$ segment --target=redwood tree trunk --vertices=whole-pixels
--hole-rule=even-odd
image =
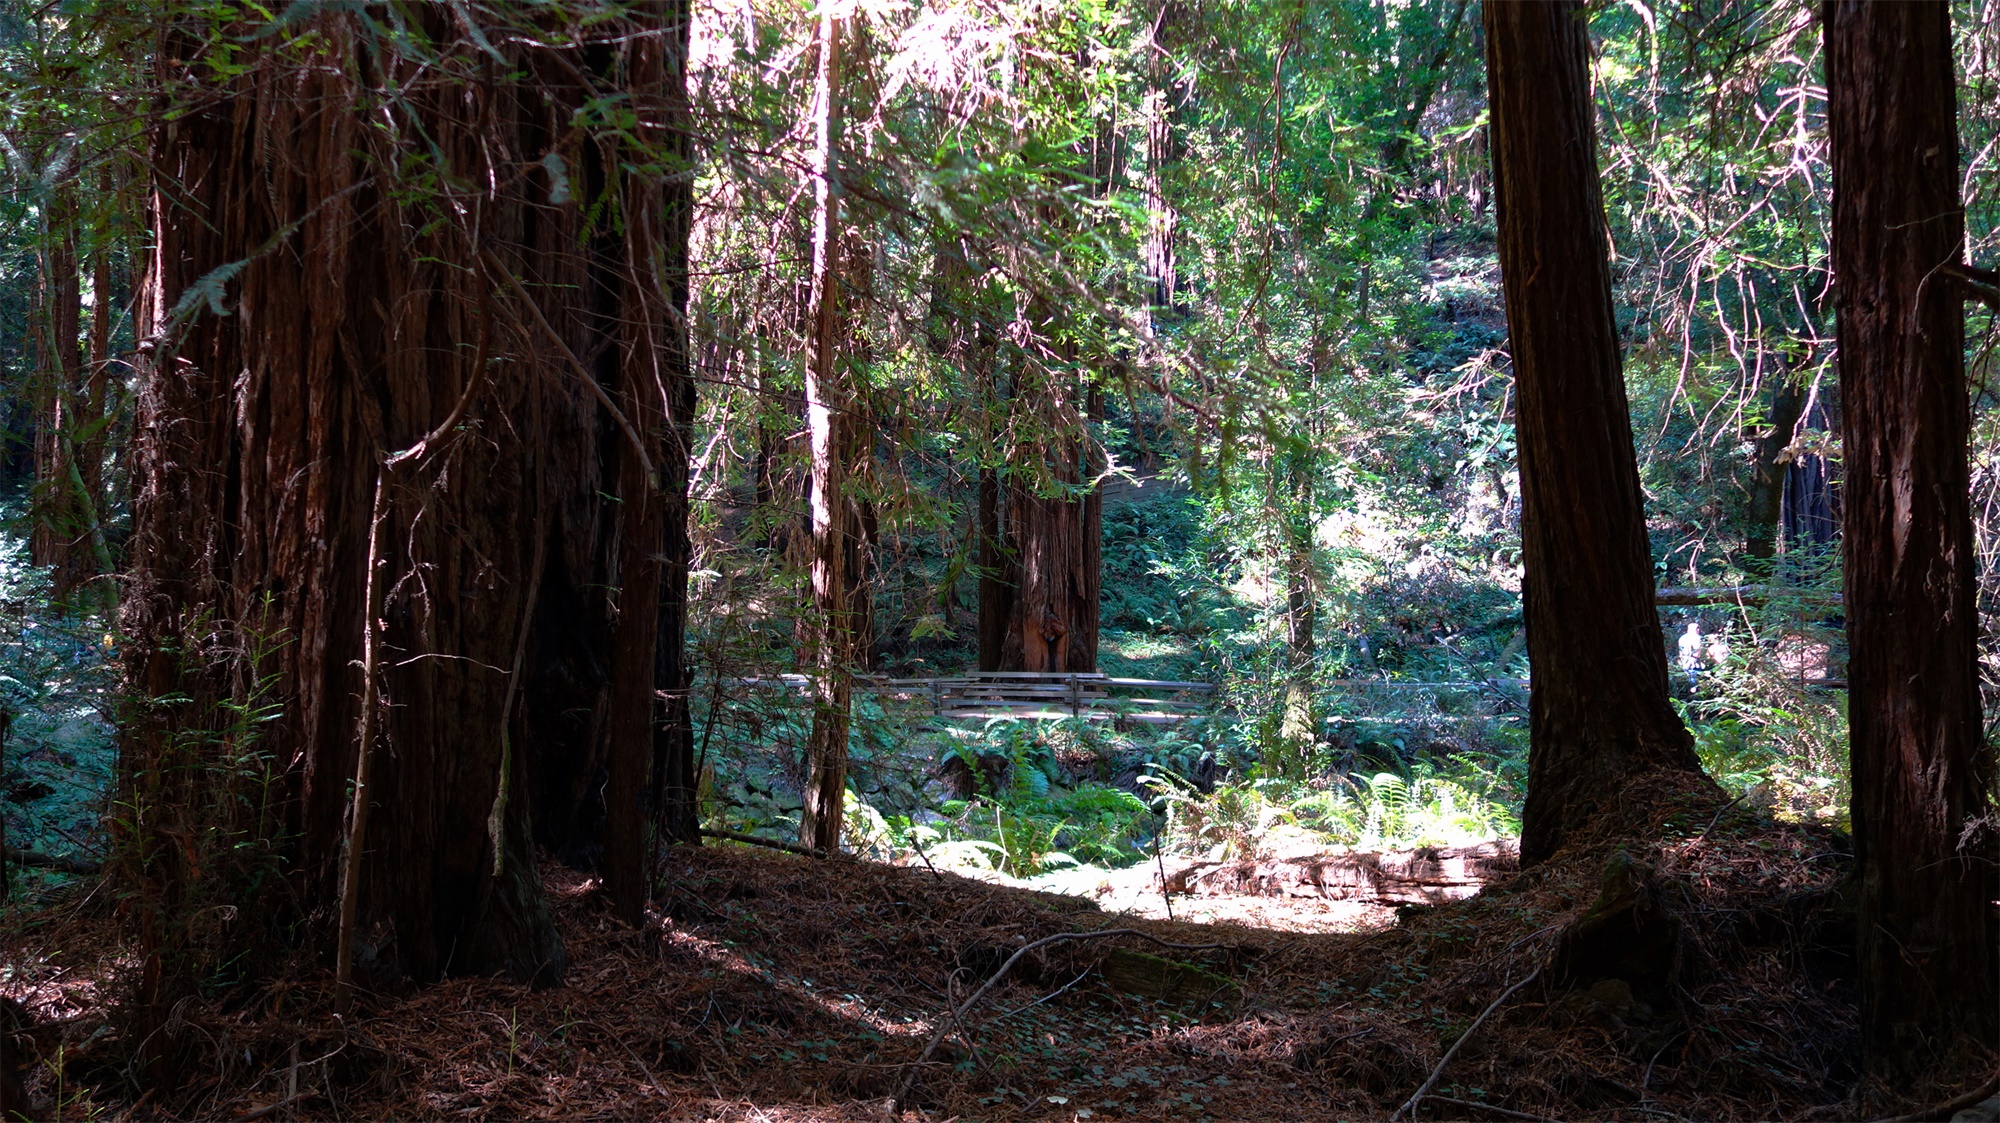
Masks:
[[[1587,72],[1587,29],[1580,4],[1563,3],[1484,4],[1498,217],[1498,244],[1517,387],[1524,561],[1523,599],[1532,674],[1530,776],[1523,818],[1522,861],[1531,864],[1549,858],[1632,778],[1653,769],[1700,771],[1689,736],[1669,702],[1668,680],[1611,297],[1602,202],[1595,158],[1594,109]]]
[[[655,682],[663,706],[653,739],[651,803],[656,841],[699,844],[698,786],[689,694],[691,676],[686,651],[688,588],[693,549],[688,524],[692,435],[699,395],[692,371],[687,315],[690,290],[689,246],[693,206],[692,174],[670,174],[661,190],[661,236],[651,274],[667,301],[656,326],[655,352],[664,386],[666,413],[659,473],[662,504],[661,580]],[[690,0],[667,0],[659,6],[666,25],[663,108],[664,136],[657,142],[670,173],[690,172],[693,166],[693,127],[687,69],[692,20]]]
[[[123,611],[135,712],[122,741],[128,873],[143,882],[144,1004],[156,1011],[192,981],[188,911],[217,890],[251,915],[322,915],[333,903],[359,751],[371,759],[369,827],[361,838],[355,961],[362,984],[494,971],[547,982],[561,977],[565,956],[542,899],[531,820],[564,789],[588,794],[613,725],[620,753],[648,750],[656,645],[645,636],[662,578],[643,572],[669,506],[623,519],[609,500],[660,469],[660,411],[684,390],[653,333],[673,321],[653,280],[672,258],[657,187],[625,185],[623,236],[605,243],[586,209],[588,129],[578,111],[601,95],[568,66],[515,46],[508,79],[487,53],[514,40],[495,26],[475,45],[445,8],[426,8],[411,33],[429,37],[423,59],[384,50],[351,16],[331,10],[277,36],[261,26],[169,25],[158,53],[164,84],[192,101],[151,139],[153,252],[140,320],[144,369],[134,443],[133,566]],[[645,33],[659,9],[639,8],[629,20],[595,28],[618,76],[657,74],[666,36]],[[215,91],[206,55],[229,42],[242,73]],[[646,135],[657,126],[657,86],[626,92]],[[358,668],[365,628],[377,634],[374,686],[365,692]],[[371,495],[383,479],[381,556],[369,558]],[[439,174],[417,186],[398,183],[415,150]],[[380,699],[373,722],[361,722],[364,693]],[[364,594],[371,563],[379,591],[372,612]],[[612,613],[623,558],[625,613]],[[255,944],[261,932],[245,923],[232,938]],[[602,285],[620,288],[606,319]]]
[[[1015,444],[1007,465],[997,478],[1003,506],[1001,543],[1007,587],[1005,624],[1001,628],[998,670],[1056,673],[1095,672],[1099,626],[1102,519],[1101,496],[1091,482],[1099,472],[1098,455],[1089,440],[1088,422],[1102,415],[1099,390],[1082,382],[1065,364],[1039,365],[1022,358],[1010,389]],[[1044,307],[1036,319],[1051,326],[1054,313]],[[982,634],[991,625],[982,619]]]
[[[1967,448],[1969,409],[1964,375],[1962,298],[1936,274],[1964,252],[1949,6],[1939,0],[1891,4],[1828,3],[1823,10],[1833,173],[1833,253],[1845,468],[1844,548],[1854,832],[1859,885],[1859,950],[1864,1052],[1872,1070],[1907,1087],[1940,1072],[1952,1044],[1964,1034],[1992,1050],[2000,1033],[2000,993],[1995,964],[1996,835],[1986,819],[1994,759],[1982,736]]]
[[[30,555],[35,564],[52,567],[53,596],[65,601],[76,587],[95,572],[89,541],[91,530],[73,443],[79,426],[78,397],[84,392],[80,268],[76,237],[78,207],[73,186],[52,189],[45,220],[49,243],[41,250],[33,327],[37,355],[33,395],[35,482],[31,499]]]

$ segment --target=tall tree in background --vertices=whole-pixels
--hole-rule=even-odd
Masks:
[[[997,645],[997,664],[981,669],[1057,673],[1096,671],[1100,611],[1102,500],[1095,483],[1096,457],[1086,422],[1102,413],[1098,392],[1067,362],[1060,365],[1021,364],[1012,387],[1016,443],[1008,467],[997,474],[1000,595],[990,602],[983,595],[981,626],[982,637],[999,621],[997,644],[982,639],[982,653]]]
[[[1859,948],[1864,1049],[1874,1072],[1905,1083],[1938,1074],[1949,1047],[1963,1033],[1992,1050],[2000,1033],[2000,974],[1996,974],[1994,901],[2000,892],[1994,832],[1986,816],[1994,762],[1982,732],[1968,463],[1969,407],[1965,381],[1961,295],[1938,271],[1960,261],[1964,239],[1949,6],[1941,0],[1893,4],[1829,2],[1823,10],[1834,191],[1833,260],[1846,479],[1844,545],[1854,830],[1860,897]]]
[[[652,173],[664,179],[660,191],[660,238],[641,240],[638,248],[652,255],[651,281],[665,301],[663,308],[647,304],[655,337],[644,342],[655,349],[666,409],[660,470],[662,584],[658,601],[655,683],[663,708],[653,732],[650,790],[655,842],[699,843],[698,777],[689,693],[692,677],[687,648],[689,583],[693,555],[690,530],[691,448],[698,401],[688,317],[690,297],[690,244],[694,205],[694,125],[689,89],[689,55],[693,17],[691,0],[660,0],[655,10],[665,27],[659,135],[653,144]]]
[[[111,416],[109,354],[113,307],[110,239],[102,228],[115,200],[108,189],[89,197],[72,157],[59,154],[41,194],[44,231],[38,259],[38,282],[31,330],[38,362],[30,396],[33,401],[35,482],[30,507],[30,551],[35,564],[51,567],[52,593],[59,602],[67,601],[93,577],[111,572],[114,564],[103,528],[102,464]],[[87,267],[91,282],[87,327],[82,281]]]
[[[849,334],[841,303],[843,238],[841,220],[842,45],[852,18],[828,9],[820,14],[813,118],[817,141],[809,345],[805,381],[811,471],[810,496],[811,535],[809,572],[814,608],[808,644],[813,686],[812,724],[806,750],[808,775],[801,818],[801,844],[817,851],[838,847],[843,819],[856,626],[850,575],[850,542],[858,535],[847,493],[855,416],[843,366],[843,344]]]
[[[1610,288],[1604,215],[1595,156],[1595,113],[1587,69],[1588,32],[1581,4],[1561,3],[1484,4],[1499,254],[1516,382],[1522,503],[1523,599],[1532,674],[1529,785],[1523,814],[1522,861],[1546,860],[1633,776],[1656,768],[1700,772],[1689,735],[1669,702],[1667,673]]]

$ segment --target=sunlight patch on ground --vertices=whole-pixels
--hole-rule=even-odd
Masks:
[[[1171,907],[1161,893],[1159,873],[1154,865],[1144,864],[1118,869],[1089,866],[1072,867],[1021,879],[996,871],[957,867],[953,873],[991,884],[1060,894],[1091,900],[1107,913],[1152,919],[1235,924],[1278,931],[1325,933],[1369,932],[1395,923],[1395,908],[1365,901],[1299,897],[1173,895]],[[1175,859],[1173,865],[1185,865],[1183,859]]]

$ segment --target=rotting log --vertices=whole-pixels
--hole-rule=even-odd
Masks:
[[[1208,896],[1278,896],[1352,900],[1382,904],[1433,904],[1472,897],[1483,887],[1518,870],[1518,847],[1509,840],[1455,848],[1423,847],[1408,851],[1328,854],[1270,860],[1196,863],[1167,874],[1163,885],[1168,893]]]
[[[1130,949],[1114,948],[1107,954],[1099,969],[1109,986],[1124,993],[1179,1003],[1193,1002],[1233,1004],[1241,995],[1240,987],[1232,979],[1197,966]]]

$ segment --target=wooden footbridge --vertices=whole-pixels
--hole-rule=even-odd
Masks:
[[[856,676],[854,687],[927,716],[953,720],[1015,719],[1020,720],[1091,720],[1121,724],[1173,724],[1207,711],[1217,688],[1211,683],[1112,677],[1098,673],[978,672],[954,676],[919,678]],[[749,688],[809,694],[812,681],[805,675],[788,674],[733,679],[732,684]]]

